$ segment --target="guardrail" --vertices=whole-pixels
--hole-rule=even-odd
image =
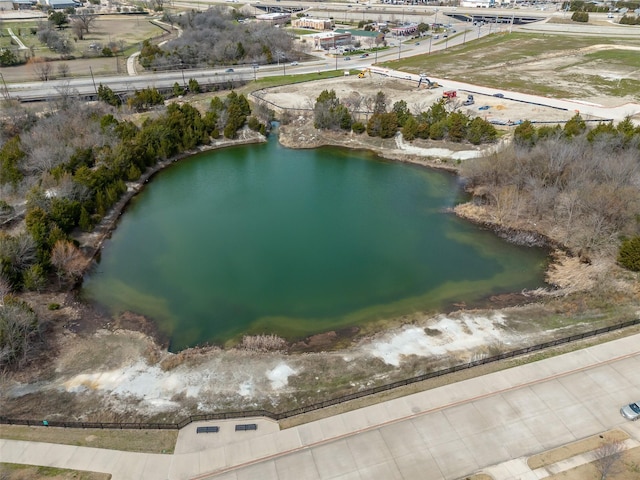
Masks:
[[[180,429],[194,422],[203,421],[247,418],[252,417],[265,417],[275,420],[279,420],[291,417],[380,393],[404,386],[443,376],[470,368],[524,355],[534,352],[588,338],[640,324],[640,319],[635,319],[614,325],[553,340],[532,346],[519,349],[467,363],[454,366],[360,391],[284,412],[276,413],[265,410],[254,410],[193,415],[186,418],[176,423],[115,423],[93,422],[76,422],[18,419],[0,417],[0,424],[36,426],[45,426],[75,428],[124,429]]]

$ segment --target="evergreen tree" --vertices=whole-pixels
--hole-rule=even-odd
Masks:
[[[535,143],[537,139],[537,132],[535,127],[528,119],[515,128],[514,133],[514,141],[516,145],[524,147],[532,147]]]
[[[406,101],[402,100],[394,103],[392,110],[396,115],[399,127],[404,127],[405,124],[408,118],[411,117],[411,113],[409,111]]]
[[[387,98],[383,91],[379,91],[376,95],[374,99],[374,103],[373,114],[382,114],[387,112]]]
[[[637,272],[640,271],[640,237],[637,236],[623,241],[618,252],[618,263],[629,270]]]
[[[450,141],[457,142],[461,142],[466,139],[469,119],[466,115],[457,111],[452,113],[448,116],[446,120],[447,130],[447,137]]]
[[[563,131],[567,137],[573,137],[582,134],[586,129],[586,124],[578,112],[565,124]]]
[[[415,139],[417,135],[419,125],[417,120],[410,114],[402,127],[402,133],[404,140],[411,141]]]
[[[19,162],[27,155],[20,149],[20,140],[19,136],[15,136],[7,141],[0,149],[0,185],[11,185],[15,188],[18,184],[23,179],[23,175],[19,168]]]

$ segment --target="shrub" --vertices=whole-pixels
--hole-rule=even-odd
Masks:
[[[366,127],[365,126],[362,122],[358,121],[357,121],[352,124],[352,131],[357,134],[361,134],[365,131]]]
[[[282,338],[273,334],[268,335],[255,335],[249,336],[247,335],[243,336],[241,347],[247,350],[261,352],[282,350],[287,346],[287,342]]]
[[[636,237],[623,241],[618,252],[618,263],[629,270],[634,271],[640,271],[640,237],[636,236]]]
[[[589,16],[588,12],[581,12],[577,11],[572,14],[571,20],[576,22],[587,23],[589,20]]]

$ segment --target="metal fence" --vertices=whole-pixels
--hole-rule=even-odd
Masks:
[[[193,422],[214,420],[237,419],[252,417],[265,417],[275,420],[280,420],[354,400],[434,378],[443,376],[470,368],[524,355],[595,336],[640,324],[640,319],[635,319],[614,325],[546,342],[529,347],[525,347],[493,356],[458,365],[356,392],[284,412],[276,413],[265,410],[254,410],[193,415],[186,418],[176,423],[120,423],[57,421],[14,419],[0,417],[0,424],[78,428],[119,429],[180,429]]]

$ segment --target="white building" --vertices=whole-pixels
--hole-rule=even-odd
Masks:
[[[265,22],[269,23],[273,25],[285,25],[291,18],[291,13],[281,13],[277,12],[275,13],[268,13],[255,16],[257,21]]]

